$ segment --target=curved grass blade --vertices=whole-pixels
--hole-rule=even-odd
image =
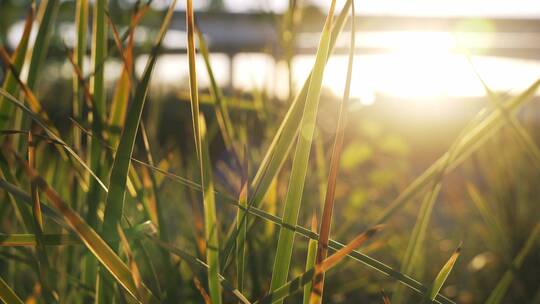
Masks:
[[[5,281],[0,276],[0,298],[4,303],[9,304],[24,304],[24,303]]]
[[[308,166],[309,158],[315,125],[324,71],[329,52],[331,28],[335,5],[335,0],[333,0],[321,36],[319,45],[306,99],[304,111],[300,124],[301,135],[298,138],[296,149],[294,155],[289,184],[284,207],[283,220],[285,224],[294,226],[296,224],[300,207]],[[274,264],[271,283],[271,290],[278,288],[286,282],[288,275],[294,240],[295,233],[285,229],[281,229],[280,232]]]
[[[461,244],[454,252],[449,259],[445,264],[438,274],[433,283],[431,289],[429,293],[429,300],[431,304],[441,289],[453,268],[455,263],[459,257],[461,249]]]
[[[20,101],[16,98],[4,90],[0,88],[0,94],[8,100],[13,103],[29,116],[29,117],[45,131],[50,138],[59,143],[61,143],[61,145],[85,170],[89,172],[91,176],[95,179],[102,189],[106,190],[107,192],[107,188],[97,175],[86,164],[70,146],[68,145],[44,122],[42,120],[36,113],[27,107]]]
[[[328,249],[328,241],[330,236],[331,222],[334,204],[337,179],[345,129],[347,118],[347,113],[350,91],[352,76],[355,45],[355,37],[356,33],[355,28],[355,10],[354,1],[352,1],[351,12],[352,27],[350,40],[348,64],[345,88],[342,101],[341,101],[335,137],[331,156],[330,167],[326,190],[320,230],[319,241],[317,247],[316,263],[320,263],[326,258]],[[312,293],[310,302],[313,304],[320,303],[322,299],[324,287],[324,272],[320,277],[320,281],[314,282],[314,289],[321,291],[318,293]]]

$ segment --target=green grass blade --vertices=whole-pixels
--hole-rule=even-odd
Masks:
[[[4,303],[9,304],[24,304],[24,303],[13,290],[4,280],[4,279],[0,277],[0,298]]]
[[[59,0],[47,0],[41,2],[38,14],[39,25],[38,32],[31,51],[32,54],[28,72],[28,77],[26,83],[31,90],[35,89],[40,72],[47,53],[51,35],[53,31],[54,25],[59,7]]]
[[[96,0],[93,5],[92,24],[91,61],[92,71],[89,90],[92,97],[92,107],[91,115],[88,116],[88,121],[92,126],[92,130],[97,136],[91,138],[88,148],[90,168],[100,176],[107,176],[106,170],[107,166],[101,166],[104,161],[104,156],[99,146],[98,139],[102,134],[103,125],[105,121],[106,90],[105,89],[105,62],[107,55],[107,45],[108,33],[107,28],[106,13],[108,2],[107,0]],[[98,207],[103,195],[94,180],[90,180],[87,196],[87,203],[88,207],[87,211],[86,218],[90,226],[97,229],[99,221],[97,214]]]
[[[87,49],[87,43],[88,21],[89,15],[88,0],[81,0],[76,3],[75,25],[77,30],[76,39],[77,37],[76,45],[74,49],[74,63],[82,75],[84,72],[84,68],[83,64]],[[73,79],[73,96],[72,113],[75,118],[80,118],[82,114],[83,98],[83,92],[80,87],[79,76],[74,72]],[[74,133],[74,145],[76,149],[80,149],[81,141],[81,131],[76,127],[73,131]]]
[[[206,245],[206,257],[208,265],[208,281],[210,297],[213,303],[217,304],[221,303],[221,293],[219,281],[220,262],[219,259],[219,243],[218,238],[219,228],[216,216],[214,187],[212,175],[212,170],[209,152],[208,148],[209,144],[206,135],[206,128],[204,118],[200,113],[199,106],[196,67],[195,57],[196,53],[194,40],[195,30],[193,9],[191,0],[186,0],[186,18],[189,73],[190,97],[191,102],[192,118],[196,152],[201,176],[201,183],[203,190],[204,213]]]
[[[308,271],[315,266],[316,262],[317,248],[318,244],[317,240],[309,239],[308,244],[308,248],[307,253],[305,270]],[[304,287],[303,296],[303,304],[310,304],[310,299],[312,292],[312,282],[308,282]],[[315,212],[312,217],[312,225],[311,229],[315,234],[317,231],[317,217]]]
[[[106,96],[105,93],[105,70],[103,64],[107,55],[107,44],[108,36],[106,14],[108,0],[96,0],[94,4],[93,13],[92,48],[91,57],[94,74],[91,80],[90,88],[91,92],[94,97],[94,107],[98,117],[93,117],[94,120],[104,121],[105,113]]]
[[[335,1],[333,1],[321,35],[319,46],[313,70],[311,77],[304,110],[300,124],[301,135],[298,138],[296,149],[294,154],[292,167],[288,190],[285,201],[283,220],[286,225],[296,225],[302,197],[308,165],[310,152],[316,121],[316,117],[320,95],[324,71],[329,52],[332,19],[334,13]],[[287,281],[294,240],[295,233],[285,229],[281,229],[280,231],[276,255],[273,269],[271,285],[271,290],[278,288]]]
[[[210,80],[210,84],[211,94],[215,101],[216,116],[222,135],[225,144],[228,150],[234,153],[233,146],[233,141],[235,137],[233,124],[232,124],[226,100],[223,96],[222,92],[216,81],[210,61],[210,54],[204,37],[200,30],[196,27],[196,31],[198,39],[200,53],[203,57],[207,73]]]
[[[206,258],[208,265],[208,280],[211,302],[217,304],[221,303],[221,290],[219,282],[220,263],[219,256],[219,223],[216,214],[214,186],[212,174],[212,164],[210,160],[209,145],[207,141],[205,121],[203,115],[198,122],[202,124],[199,129],[202,133],[202,162],[201,164],[203,187],[204,217],[205,227],[206,249]]]
[[[243,289],[244,278],[245,260],[245,246],[246,240],[247,218],[247,214],[244,209],[238,208],[236,218],[237,228],[239,232],[238,235],[236,245],[236,262],[237,284],[238,288],[242,293]],[[239,205],[247,209],[248,195],[248,155],[246,150],[244,153],[243,174],[242,172],[241,188],[239,196]]]
[[[0,246],[5,247],[14,247],[23,246],[34,247],[37,243],[37,239],[35,234],[4,234],[0,233]],[[43,245],[48,246],[76,245],[81,244],[80,239],[74,235],[68,234],[43,234],[41,237]]]
[[[24,28],[21,39],[14,53],[12,61],[15,70],[20,73],[24,62],[30,36],[34,15],[34,7],[32,5],[26,18]],[[5,129],[9,127],[13,113],[14,107],[12,103],[7,100],[2,96],[0,96],[0,129]],[[16,95],[17,89],[17,82],[12,72],[8,71],[5,77],[2,88],[11,95]]]
[[[123,209],[128,172],[136,135],[144,106],[151,76],[154,67],[157,60],[157,52],[160,46],[171,19],[174,5],[176,1],[173,1],[165,17],[155,44],[153,52],[148,61],[142,78],[139,82],[124,126],[112,168],[109,183],[109,189],[107,197],[103,227],[103,236],[110,237],[116,235],[116,227],[120,222],[121,217],[123,213]],[[113,248],[118,247],[113,244]]]
[[[186,17],[188,62],[189,68],[189,78],[190,96],[193,128],[195,143],[196,156],[200,164],[202,164],[202,156],[201,152],[202,140],[200,129],[201,125],[199,121],[200,115],[196,69],[196,63],[195,59],[196,53],[194,38],[194,34],[195,30],[193,9],[191,0],[186,0]],[[201,166],[200,170],[203,170]]]
[[[488,304],[497,304],[502,302],[507,291],[514,278],[516,270],[520,269],[525,259],[530,252],[536,242],[540,234],[540,223],[535,225],[535,226],[516,257],[514,259],[510,267],[504,274],[496,286],[492,291],[485,303]]]
[[[251,184],[252,189],[251,193],[253,193],[252,200],[254,206],[259,206],[263,199],[269,186],[279,171],[288,155],[300,127],[298,123],[302,117],[313,69],[307,78],[301,90],[291,105],[275,135]],[[343,27],[348,16],[349,9],[353,0],[348,0],[344,5],[342,11],[337,17],[332,29],[330,37],[329,49],[325,60],[328,60],[330,52],[334,48],[337,38]]]
[[[453,268],[460,254],[461,246],[459,246],[454,252],[449,259],[445,264],[436,277],[433,283],[429,295],[429,299],[431,303],[440,291],[445,282]]]

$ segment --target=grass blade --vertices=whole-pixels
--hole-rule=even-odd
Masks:
[[[202,156],[201,152],[202,140],[200,129],[201,125],[199,121],[200,115],[197,80],[195,56],[196,54],[194,38],[194,34],[195,30],[193,9],[191,0],[186,0],[186,17],[188,62],[189,68],[189,78],[190,96],[192,116],[193,130],[195,138],[195,146],[197,158],[200,164],[202,164]],[[200,170],[203,170],[201,166]]]
[[[238,207],[236,220],[237,224],[238,234],[236,245],[236,262],[237,284],[238,288],[242,293],[243,289],[244,276],[245,260],[245,244],[246,240],[247,218],[247,213],[242,209]],[[244,151],[244,161],[242,171],[241,189],[239,196],[239,205],[247,209],[248,195],[248,155],[247,151]]]
[[[221,304],[221,293],[218,274],[220,270],[218,233],[219,229],[216,217],[214,189],[212,174],[211,163],[208,148],[209,143],[207,139],[202,139],[205,137],[206,129],[204,118],[200,113],[199,106],[196,67],[195,57],[196,53],[194,39],[195,30],[193,9],[191,0],[186,0],[186,18],[189,72],[190,98],[191,102],[192,118],[196,152],[201,176],[201,183],[203,190],[204,213],[205,221],[206,251],[206,257],[208,265],[208,281],[210,297],[214,304]]]
[[[308,271],[315,266],[316,262],[317,247],[318,243],[315,239],[309,239],[308,246],[305,269]],[[303,304],[310,304],[310,298],[312,294],[312,282],[308,282],[304,287]],[[311,229],[315,234],[317,231],[317,217],[315,212],[312,217]]]
[[[47,0],[41,2],[38,14],[39,26],[36,38],[31,49],[31,59],[28,72],[28,77],[26,82],[29,88],[33,91],[36,87],[38,77],[47,53],[51,35],[53,31],[53,27],[55,22],[59,6],[59,0]]]
[[[89,18],[88,0],[81,0],[76,3],[75,25],[77,30],[77,40],[74,52],[74,64],[79,70],[82,76],[84,72],[84,56],[86,55],[87,47],[88,17]],[[72,113],[75,118],[80,118],[82,114],[83,98],[84,98],[83,93],[80,89],[79,75],[75,72],[73,75],[73,96]],[[80,149],[81,141],[81,133],[79,129],[75,127],[74,132],[74,145],[76,149]]]
[[[294,154],[292,167],[288,190],[285,201],[283,220],[286,225],[296,225],[307,171],[310,152],[316,121],[316,117],[326,60],[328,58],[332,20],[335,6],[335,2],[333,0],[324,26],[322,32],[319,45],[306,99],[304,111],[300,124],[301,136],[298,136],[297,146]],[[287,281],[294,240],[295,233],[283,228],[280,231],[276,255],[273,269],[271,285],[271,290],[278,288]]]
[[[461,248],[461,244],[454,252],[449,259],[442,268],[433,282],[429,295],[430,304],[433,301],[441,289],[445,282],[460,254]]]
[[[23,65],[32,27],[34,15],[34,6],[32,5],[29,10],[27,17],[26,15],[25,23],[21,39],[12,57],[13,67],[17,73],[20,73]],[[12,103],[7,100],[2,96],[0,96],[0,129],[7,129],[10,125],[10,118],[12,117],[14,108]],[[12,72],[8,71],[5,77],[2,88],[11,95],[16,95],[17,89],[17,81]]]
[[[195,29],[198,39],[200,52],[204,60],[206,70],[210,80],[211,95],[215,101],[216,108],[215,106],[217,120],[222,134],[223,139],[228,151],[235,153],[233,149],[234,129],[229,113],[227,104],[222,92],[216,81],[210,62],[210,54],[204,37],[200,30],[197,28]]]
[[[336,185],[342,147],[347,117],[347,111],[352,77],[355,43],[355,7],[353,1],[351,7],[352,25],[349,52],[347,75],[343,98],[340,105],[336,134],[334,141],[330,164],[330,168],[325,195],[320,231],[319,242],[317,248],[317,253],[316,262],[321,263],[327,256],[328,246],[328,242],[330,235],[331,222],[334,204]],[[313,304],[320,303],[322,300],[324,284],[324,273],[320,277],[320,281],[314,282],[314,290],[320,291],[320,293],[312,293],[310,302]]]
[[[198,123],[201,123],[200,129],[202,138],[202,155],[203,159],[201,164],[203,187],[204,215],[206,246],[206,258],[208,265],[208,280],[211,302],[217,304],[221,303],[221,290],[219,282],[220,263],[219,256],[219,225],[216,214],[214,186],[212,174],[212,170],[206,133],[206,128],[204,118],[202,115]]]

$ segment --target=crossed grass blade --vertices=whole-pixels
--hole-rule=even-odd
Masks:
[[[301,117],[300,126],[301,133],[298,138],[294,154],[288,189],[285,201],[283,216],[283,223],[292,226],[296,225],[300,208],[308,165],[312,141],[314,132],[322,82],[325,67],[329,52],[330,44],[331,27],[335,6],[335,1],[332,1],[327,18],[324,25],[321,36],[306,98],[304,110]],[[272,275],[271,286],[271,290],[275,290],[285,283],[287,279],[294,242],[295,233],[287,229],[280,229],[277,248]]]
[[[301,118],[305,104],[310,81],[313,71],[311,71],[302,88],[292,103],[290,107],[272,140],[251,184],[250,188],[251,198],[248,204],[248,210],[253,206],[260,207],[268,191],[288,156],[298,132],[300,126],[298,122]],[[332,32],[330,36],[329,51],[325,61],[327,61],[332,50],[348,16],[352,0],[347,0],[344,4],[332,27]],[[229,257],[232,252],[238,231],[233,225],[227,232],[227,237],[224,248],[223,261],[224,268],[228,266]],[[247,230],[249,231],[253,221],[248,221]]]
[[[348,255],[368,240],[376,233],[381,230],[382,226],[376,226],[357,236],[346,245],[324,260],[320,263],[317,263],[315,266],[296,278],[275,289],[254,304],[277,303],[282,302],[284,298],[288,297],[301,289],[306,284],[307,284],[338,264],[340,262]]]

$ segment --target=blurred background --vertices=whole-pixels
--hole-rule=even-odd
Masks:
[[[363,230],[408,185],[446,151],[467,123],[479,111],[490,104],[481,80],[502,99],[518,95],[540,77],[540,3],[536,1],[364,0],[356,2],[356,45],[348,124],[338,181],[332,238],[345,242]],[[540,170],[518,143],[510,127],[504,126],[445,178],[428,230],[422,268],[415,276],[420,282],[429,283],[459,243],[463,241],[463,252],[442,293],[459,303],[479,303],[485,300],[521,249],[540,216]],[[208,44],[211,62],[218,84],[224,92],[235,124],[244,126],[238,136],[250,151],[250,177],[254,176],[263,155],[294,97],[310,72],[329,1],[317,0],[207,0],[195,1],[196,21]],[[184,1],[180,1],[164,42],[153,77],[144,116],[156,159],[168,161],[168,168],[174,172],[190,166],[189,156],[177,156],[193,154],[189,97]],[[322,203],[339,104],[345,84],[350,21],[340,36],[326,69],[312,160],[314,170],[309,172],[299,224],[308,228],[312,212]],[[38,85],[37,94],[62,133],[72,128],[71,111],[73,72],[65,51],[75,45],[74,1],[64,0],[60,4],[49,50]],[[380,303],[380,289],[393,290],[396,282],[362,264],[350,260],[327,274],[326,303]],[[421,198],[416,198],[393,217],[384,233],[366,248],[367,253],[398,269],[418,212]],[[540,303],[540,246],[537,240],[508,289],[504,303]],[[261,295],[268,287],[277,236],[276,229],[259,220],[253,232],[255,246],[268,247],[257,256],[258,262],[250,284],[253,295]],[[135,32],[135,70],[140,77],[169,0],[154,0]],[[0,0],[0,36],[10,53],[16,47],[21,36],[30,0]],[[190,246],[191,233],[177,227],[192,225],[189,208],[182,200],[191,194],[172,183],[163,183],[162,195],[169,200],[166,213],[175,226],[170,227],[171,233],[178,241]],[[238,169],[218,137],[211,145],[216,178],[221,191],[236,195],[238,190]],[[538,96],[520,109],[516,116],[536,142],[540,144]],[[109,12],[120,33],[127,29],[135,0],[109,0]],[[290,166],[288,162],[275,186],[275,198],[264,205],[264,210],[280,215]],[[201,56],[198,65],[203,111],[214,121],[209,79]],[[122,59],[114,51],[105,66],[109,100],[122,69]],[[491,215],[502,228],[501,236],[508,245],[501,248],[475,199],[485,201]],[[295,252],[292,274],[298,274],[303,270],[307,240],[301,238]],[[16,288],[30,292],[23,275]],[[89,49],[84,70],[91,70]],[[233,217],[234,209],[228,208],[221,215]],[[144,151],[136,150],[135,155],[143,155]]]

